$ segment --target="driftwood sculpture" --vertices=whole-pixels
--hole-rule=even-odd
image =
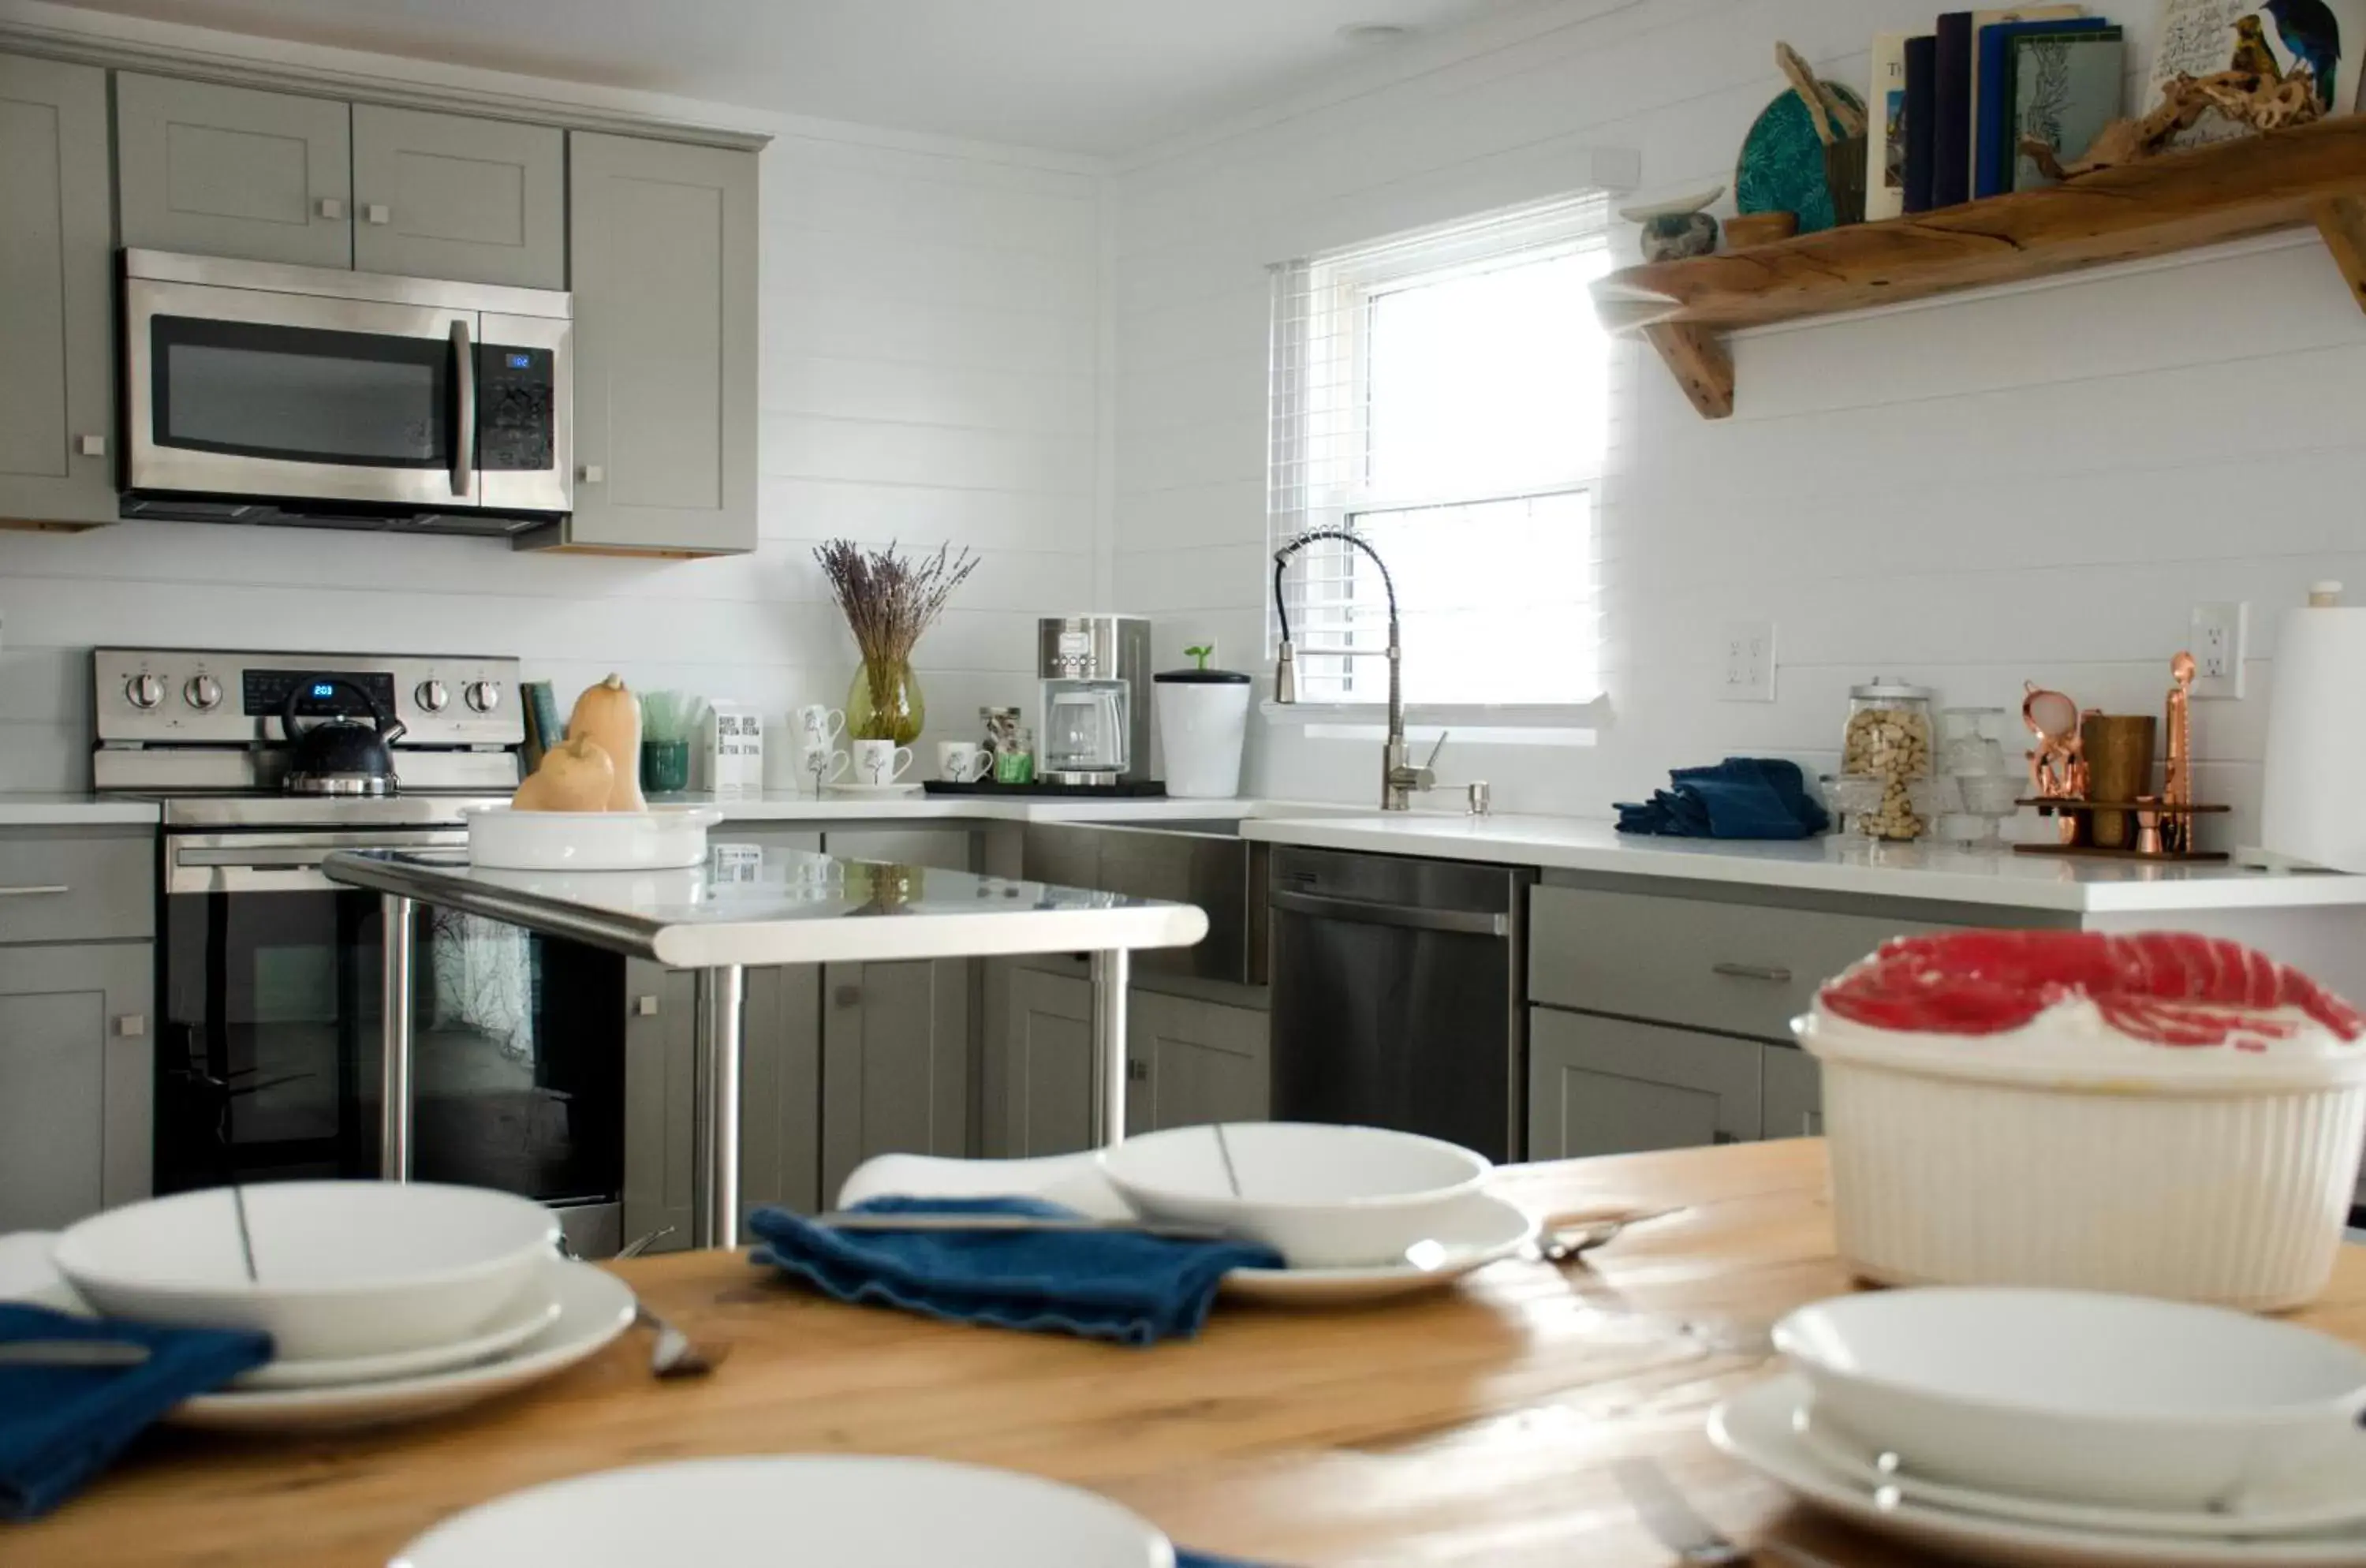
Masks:
[[[2182,73],[2162,88],[2162,102],[2143,118],[2114,120],[2101,132],[2081,157],[2066,164],[2060,161],[2058,149],[2038,137],[2022,137],[2018,147],[2051,179],[2061,180],[2154,156],[2168,150],[2171,140],[2214,108],[2229,119],[2257,130],[2270,130],[2307,123],[2321,116],[2314,77],[2304,64],[2280,79],[2269,73],[2231,70],[2199,78]]]

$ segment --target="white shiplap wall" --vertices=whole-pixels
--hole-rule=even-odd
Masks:
[[[2112,711],[2157,712],[2191,601],[2240,598],[2253,604],[2248,699],[2196,705],[2200,789],[2239,808],[2219,833],[2244,839],[2253,817],[2276,618],[2318,576],[2366,585],[2366,324],[2313,237],[2205,252],[2160,265],[1748,335],[1737,341],[1738,412],[1727,422],[1700,421],[1648,355],[1635,367],[1598,553],[1610,717],[1590,750],[1450,744],[1440,773],[1494,781],[1498,808],[1594,815],[1663,783],[1667,768],[1748,750],[1831,767],[1848,686],[1877,673],[1938,686],[1944,703],[2014,705],[2028,677]],[[1606,148],[1640,153],[1644,197],[1721,182],[1752,117],[1780,87],[1771,44],[1787,39],[1833,79],[1862,84],[1871,33],[1928,28],[1929,0],[1572,0],[1419,48],[1381,71],[1136,159],[1113,180],[1110,222],[1118,371],[1114,534],[1119,602],[1159,616],[1162,657],[1212,632],[1241,668],[1261,658],[1266,262],[1582,186]],[[1260,726],[1252,739],[1252,788],[1281,796],[1365,800],[1372,788],[1373,744]],[[1768,705],[1713,699],[1719,624],[1747,617],[1777,623],[1778,701]],[[2098,5],[2128,26],[2131,65],[2144,65],[2152,6]]]
[[[1098,368],[1098,175],[1083,162],[716,111],[714,118],[781,133],[762,156],[761,550],[746,558],[682,562],[513,553],[500,543],[168,524],[124,524],[79,535],[0,532],[0,789],[77,788],[88,780],[88,649],[102,644],[507,652],[558,686],[561,701],[614,668],[638,688],[679,687],[762,705],[775,727],[796,702],[843,701],[855,653],[809,556],[812,543],[835,534],[924,548],[947,540],[976,549],[984,563],[918,652],[933,738],[972,735],[981,702],[1032,700],[1035,615],[1079,607],[1092,599]],[[381,74],[400,75],[411,62],[375,61]]]

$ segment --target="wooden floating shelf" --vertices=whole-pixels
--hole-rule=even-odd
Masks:
[[[1711,255],[1632,266],[1612,274],[1592,286],[1601,320],[1613,331],[1641,333],[1660,354],[1701,414],[1715,420],[1733,412],[1733,367],[1723,334],[1736,329],[1811,318],[2162,254],[2314,224],[2362,309],[2366,307],[2366,115],[2350,115],[2098,171],[2056,186],[1996,197],[1906,217],[1847,226]]]

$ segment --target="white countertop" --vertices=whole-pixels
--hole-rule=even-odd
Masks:
[[[103,797],[83,793],[0,793],[0,827],[73,825],[153,825],[160,820],[160,808],[155,801],[116,796]]]
[[[1310,815],[1352,808],[1295,806],[1243,798],[1222,800],[1154,798],[1025,797],[911,794],[867,796],[768,791],[754,795],[670,794],[652,797],[652,805],[703,805],[723,811],[727,821],[941,820],[1013,821],[1136,821],[1233,819],[1278,812]]]
[[[876,864],[797,851],[742,846],[740,853],[677,871],[575,873],[490,870],[470,866],[462,852],[356,851],[331,854],[321,869],[334,882],[421,898],[436,906],[634,952],[673,968],[853,962],[1189,946],[1205,937],[1208,918],[1195,906],[924,867]]]
[[[1799,841],[1708,840],[1618,834],[1608,821],[1544,817],[1405,813],[1307,819],[1261,817],[1243,824],[1244,837],[1282,844],[1862,896],[1892,897],[2079,912],[2146,912],[2366,906],[2366,876],[2269,874],[2223,863],[2154,865],[2101,859],[1953,850],[1923,844],[1875,845],[1843,835]]]

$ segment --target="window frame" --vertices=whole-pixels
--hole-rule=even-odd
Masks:
[[[1279,610],[1270,554],[1289,536],[1315,526],[1360,529],[1358,519],[1388,513],[1570,494],[1586,495],[1590,513],[1583,591],[1566,608],[1596,620],[1594,695],[1558,703],[1408,703],[1407,723],[1509,728],[1535,735],[1597,728],[1608,712],[1599,664],[1599,558],[1614,432],[1606,430],[1598,459],[1518,484],[1433,491],[1387,491],[1372,485],[1370,348],[1377,305],[1386,294],[1594,252],[1608,262],[1612,239],[1605,197],[1590,193],[1273,266],[1274,304],[1269,414],[1268,548],[1264,590],[1266,657],[1278,652]],[[1368,685],[1374,694],[1261,705],[1268,718],[1308,725],[1358,727],[1374,723],[1385,709],[1386,674],[1378,666],[1386,629],[1369,619],[1345,631],[1348,645],[1368,649],[1351,657],[1308,649],[1334,645],[1338,623],[1309,615],[1302,598],[1293,612],[1291,632],[1302,686],[1310,680]],[[1335,388],[1314,373],[1307,350],[1313,323],[1346,322],[1346,400],[1336,407],[1321,397]],[[1370,570],[1369,558],[1345,544],[1323,544],[1292,561],[1291,572],[1340,582],[1352,601],[1358,574]],[[1307,478],[1317,441],[1340,435],[1319,429],[1326,420],[1351,431],[1357,449],[1344,461],[1353,478],[1317,486]],[[1610,424],[1626,381],[1618,346],[1609,353]],[[1285,509],[1278,472],[1294,467],[1299,505]],[[1535,225],[1535,237],[1507,244],[1501,235],[1505,224]]]

